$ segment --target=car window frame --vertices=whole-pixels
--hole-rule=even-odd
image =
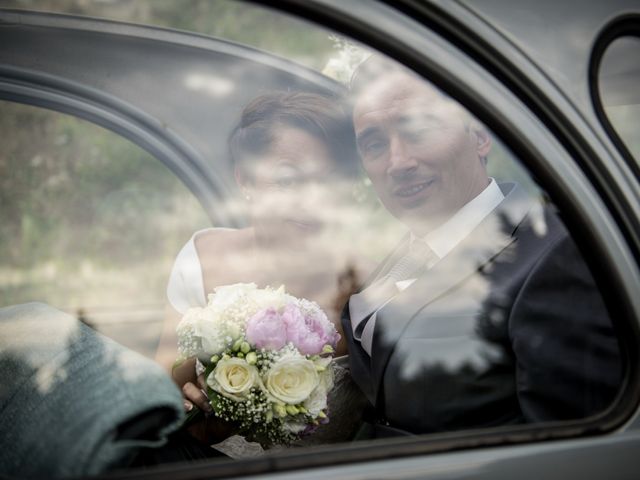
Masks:
[[[508,97],[522,103],[533,102],[522,118],[530,116],[545,127],[548,145],[544,148],[535,148],[529,136],[520,136],[509,129],[505,121],[489,109],[488,101],[475,97],[477,88],[464,83],[459,71],[454,75],[440,64],[420,53],[417,46],[409,47],[412,32],[398,32],[392,35],[389,27],[381,28],[375,24],[389,14],[391,23],[404,21],[401,13],[384,4],[371,8],[364,16],[359,8],[348,14],[346,8],[320,1],[304,2],[285,0],[277,8],[348,35],[390,55],[430,80],[462,103],[487,124],[528,166],[560,203],[561,207],[572,214],[567,223],[578,233],[586,233],[595,225],[598,235],[584,246],[607,254],[604,258],[613,257],[615,268],[609,268],[602,262],[602,274],[612,279],[611,288],[621,287],[625,293],[616,313],[630,321],[619,321],[627,338],[638,338],[638,327],[635,319],[640,318],[640,305],[631,298],[629,286],[639,273],[631,262],[626,270],[621,267],[633,257],[632,250],[640,247],[620,228],[620,220],[611,214],[624,206],[616,205],[611,192],[594,188],[592,182],[599,186],[603,179],[594,174],[585,177],[576,167],[590,164],[589,156],[594,146],[578,132],[557,132],[557,123],[567,119],[561,112],[543,112],[536,110],[535,103],[550,99],[535,85],[518,85],[506,82],[495,64],[480,73],[495,82],[493,90],[505,89],[504,84],[518,92]],[[610,432],[624,424],[635,411],[640,393],[639,382],[627,373],[626,384],[614,406],[596,418],[556,424],[504,427],[485,432],[467,431],[413,438],[325,447],[309,452],[288,452],[270,458],[251,460],[242,463],[232,462],[213,463],[201,466],[185,465],[163,468],[154,472],[168,475],[187,470],[196,477],[200,474],[211,478],[300,469],[331,464],[364,462],[378,459],[401,458],[438,452],[535,442]],[[443,10],[430,4],[420,7],[412,2],[398,2],[395,6],[418,19],[408,22],[416,32],[430,32],[429,36],[439,35],[474,62],[469,71],[480,68],[476,64],[499,51],[495,48],[485,52],[471,47],[474,38],[466,38],[470,30],[467,26],[456,33],[459,23]],[[545,148],[550,151],[565,151],[564,165],[580,184],[568,195],[564,190],[567,180],[557,181],[557,172],[544,157]],[[629,349],[630,340],[624,344],[628,364],[637,365],[638,347]],[[596,211],[590,216],[584,211],[588,195],[597,193]],[[503,75],[512,68],[522,73],[511,61],[499,67]],[[605,244],[608,240],[618,249],[613,256]],[[274,7],[269,1],[256,2]],[[606,235],[607,227],[612,227],[611,235]]]
[[[610,120],[606,113],[602,96],[600,76],[603,60],[608,48],[618,39],[630,36],[640,39],[640,15],[630,14],[619,16],[611,20],[601,31],[595,40],[589,64],[589,85],[591,98],[595,112],[600,122],[610,138],[637,178],[640,178],[640,159],[634,157]]]

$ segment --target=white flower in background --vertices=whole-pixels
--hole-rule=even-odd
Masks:
[[[277,399],[287,404],[295,405],[300,403],[307,399],[312,392],[317,388],[320,380],[314,363],[303,356],[297,355],[285,355],[276,361],[266,375],[265,384],[268,393]]]
[[[361,46],[336,35],[331,35],[329,39],[333,40],[336,52],[328,61],[322,71],[323,74],[343,84],[348,85],[356,68],[370,56],[371,52]]]
[[[247,363],[244,359],[238,358],[227,358],[219,361],[213,371],[206,380],[208,385],[215,391],[226,397],[236,401],[245,401],[251,390],[255,386],[261,386],[258,369],[254,366]]]

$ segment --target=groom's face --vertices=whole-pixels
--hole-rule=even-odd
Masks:
[[[366,86],[355,100],[353,118],[358,148],[365,168],[381,201],[392,214],[404,222],[418,235],[423,235],[446,220],[487,186],[488,180],[483,159],[488,152],[490,141],[485,133],[473,127],[470,118],[458,104],[444,96],[424,81],[405,72],[393,72],[382,76]]]

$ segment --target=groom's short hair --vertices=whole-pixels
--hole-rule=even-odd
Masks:
[[[395,73],[402,73],[416,78],[428,85],[439,95],[445,100],[453,103],[458,107],[467,131],[474,129],[487,130],[483,123],[477,119],[462,105],[428,80],[423,78],[413,71],[398,62],[379,54],[373,54],[365,60],[354,70],[349,83],[349,95],[352,107],[355,103],[362,92],[371,84],[385,75],[389,75]],[[487,160],[486,156],[482,160],[486,166]]]
[[[397,62],[378,54],[373,54],[357,66],[352,75],[348,87],[350,96],[353,102],[364,89],[374,81],[384,75],[394,72],[404,72],[410,75],[416,75],[415,73]]]

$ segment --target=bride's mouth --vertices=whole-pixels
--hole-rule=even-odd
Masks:
[[[316,221],[309,220],[289,219],[285,222],[302,231],[315,232],[321,229],[321,223]]]

